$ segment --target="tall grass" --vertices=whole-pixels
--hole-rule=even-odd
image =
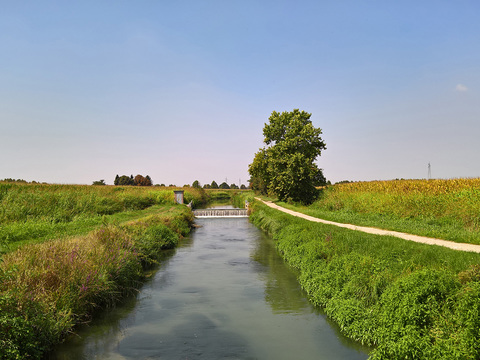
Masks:
[[[193,217],[191,211],[186,206],[175,206],[173,189],[150,187],[128,187],[60,185],[6,183],[0,182],[0,253],[3,253],[0,264],[0,359],[39,359],[55,344],[62,340],[78,323],[86,321],[99,309],[111,306],[127,292],[135,291],[141,283],[145,269],[154,265],[161,251],[175,247],[180,237],[188,234]],[[208,199],[203,189],[185,189],[185,200],[195,206],[205,203]]]
[[[399,217],[406,218],[420,217],[437,219],[442,218],[460,222],[463,226],[478,229],[480,225],[480,178],[475,179],[425,180],[406,180],[365,182],[341,184],[328,188],[325,195],[316,205],[331,210],[348,209],[358,213],[392,214]]]
[[[185,207],[168,207],[163,214],[150,216],[121,225],[106,224],[83,237],[27,245],[18,250],[4,255],[0,267],[0,359],[39,359],[54,345],[63,339],[78,323],[86,321],[98,310],[115,304],[126,292],[131,292],[138,288],[143,278],[145,269],[155,264],[162,250],[175,247],[180,237],[188,234],[193,217],[192,213]]]
[[[123,211],[144,209],[155,204],[174,204],[174,195],[172,190],[152,187],[130,187],[61,185],[0,183],[0,223],[5,224],[13,222],[23,222],[34,219],[54,222],[67,222],[82,216],[107,215]],[[207,200],[202,189],[192,189],[185,190],[185,198],[188,202],[192,201],[198,204]]]
[[[480,244],[480,179],[452,179],[450,180],[404,180],[360,182],[334,185],[321,190],[319,199],[308,207],[294,206],[299,210],[310,215],[334,221],[350,223],[358,225],[371,226],[461,242]],[[283,204],[288,207],[292,205]]]
[[[296,218],[256,203],[251,218],[254,223],[273,235],[278,250],[289,264],[298,270],[300,283],[309,295],[313,303],[324,308],[327,315],[335,321],[346,335],[365,344],[372,346],[371,359],[480,359],[480,265],[480,255],[401,240],[396,238],[367,234]]]
[[[174,193],[171,189],[152,187],[138,187],[59,185],[7,183],[0,182],[0,253],[9,251],[15,243],[35,242],[78,234],[84,234],[101,224],[102,218],[146,209],[155,205],[174,204]],[[209,200],[203,189],[185,189],[185,200],[197,207]]]

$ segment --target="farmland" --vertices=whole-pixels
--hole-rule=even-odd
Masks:
[[[334,221],[364,226],[370,226],[465,243],[480,244],[480,179],[423,180],[403,180],[362,182],[339,184],[325,188],[321,192],[318,200],[308,207],[299,205],[295,206],[296,210],[312,216]],[[283,206],[293,208],[291,204],[279,203]]]
[[[156,207],[174,203],[174,195],[172,189],[168,188],[120,186],[90,186],[4,183],[0,182],[0,253],[5,253],[27,243],[37,242],[77,235],[84,235],[105,222],[112,221],[120,222],[144,216],[149,212],[156,212]],[[197,206],[207,201],[207,195],[202,190],[190,188],[185,191],[185,201]]]
[[[145,270],[155,266],[164,253],[175,246],[190,230],[193,215],[186,207],[173,205],[173,190],[165,188],[118,186],[85,186],[0,183],[0,240],[2,248],[2,262],[0,266],[0,348],[4,359],[39,358],[74,329],[77,324],[87,322],[100,310],[114,305],[125,295],[136,291],[145,277]],[[366,234],[295,218],[254,202],[250,193],[246,197],[233,197],[238,207],[247,199],[252,205],[251,221],[273,236],[278,252],[298,273],[298,280],[314,305],[320,306],[348,337],[372,347],[371,359],[419,359],[471,359],[480,358],[480,255],[409,242],[391,237]],[[479,244],[480,179],[455,179],[451,180],[401,180],[338,184],[322,189],[318,199],[309,206],[276,202],[283,206],[325,219]],[[200,205],[209,200],[221,201],[232,196],[228,191],[216,191],[210,194],[200,189],[185,188],[185,201]]]

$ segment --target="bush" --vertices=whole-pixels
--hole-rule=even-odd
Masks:
[[[429,269],[421,269],[398,279],[395,283],[390,285],[383,294],[379,302],[379,308],[378,319],[379,323],[376,340],[379,345],[375,352],[382,355],[377,358],[422,358],[427,359],[432,358],[436,335],[432,331],[443,312],[449,298],[456,293],[460,285],[454,276],[445,271]]]

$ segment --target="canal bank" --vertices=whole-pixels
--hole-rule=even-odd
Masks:
[[[344,334],[355,340],[372,346],[370,359],[426,359],[479,358],[480,290],[479,272],[480,254],[458,251],[443,247],[407,241],[391,236],[374,235],[337,227],[329,224],[316,223],[286,214],[256,202],[252,206],[251,221],[273,236],[277,250],[290,265],[298,271],[298,278],[313,304],[321,308],[340,328]]]
[[[245,217],[224,219],[196,219],[198,228],[194,230],[189,240],[182,242],[171,257],[163,261],[158,270],[142,288],[134,301],[127,305],[127,309],[117,308],[63,345],[52,355],[51,359],[139,359],[154,358],[169,359],[194,358],[205,359],[227,358],[238,359],[366,359],[367,355],[364,349],[340,335],[337,329],[329,324],[325,317],[312,306],[298,284],[296,276],[278,255],[272,240],[254,226]]]

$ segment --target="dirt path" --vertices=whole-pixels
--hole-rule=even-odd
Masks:
[[[313,222],[317,222],[336,226],[372,234],[394,236],[402,239],[426,244],[442,246],[456,250],[480,253],[480,245],[476,245],[463,243],[459,243],[438,239],[415,235],[395,231],[378,229],[376,228],[359,226],[348,224],[334,222],[317,218],[284,208],[269,201],[265,201],[259,198],[254,198],[257,200],[262,202],[270,207],[291,215],[306,219]]]

